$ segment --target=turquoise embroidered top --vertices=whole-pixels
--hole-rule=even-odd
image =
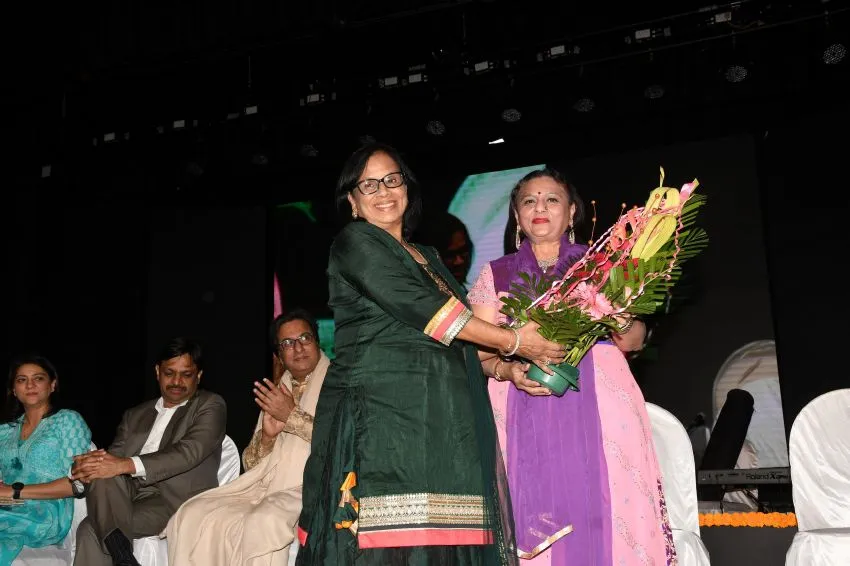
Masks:
[[[16,482],[27,484],[47,483],[66,476],[70,470],[73,456],[87,452],[90,448],[91,434],[89,428],[78,412],[63,409],[42,420],[26,440],[20,440],[23,416],[11,423],[0,424],[0,480],[7,485]],[[74,498],[51,500],[26,500],[24,505],[0,507],[0,566],[10,564],[21,550],[22,546],[39,547],[61,542],[67,534],[71,524]]]

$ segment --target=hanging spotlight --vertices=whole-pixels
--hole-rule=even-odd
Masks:
[[[593,99],[588,97],[582,97],[576,101],[572,108],[576,111],[582,113],[587,113],[592,111],[595,107],[595,103]]]
[[[643,95],[646,100],[656,100],[662,98],[666,92],[664,87],[665,75],[662,67],[655,59],[655,52],[650,52],[647,64],[641,68],[640,72],[642,76],[644,86]]]
[[[445,125],[441,121],[437,120],[429,120],[426,125],[426,131],[430,134],[436,136],[440,136],[444,134],[446,129]]]
[[[311,144],[305,144],[307,143],[301,145],[299,153],[302,157],[313,158],[318,157],[318,150]]]
[[[724,77],[726,81],[735,84],[745,81],[749,75],[749,70],[747,65],[742,58],[739,50],[737,46],[737,37],[733,35],[729,59],[726,61],[730,61],[724,71]]]
[[[663,97],[665,92],[663,85],[657,84],[651,84],[644,89],[644,97],[650,100],[655,100]]]
[[[521,112],[517,109],[512,107],[506,109],[502,111],[501,116],[502,120],[509,123],[512,123],[520,121],[522,116]]]
[[[426,131],[431,135],[436,136],[440,136],[444,134],[446,130],[446,125],[437,117],[444,116],[446,110],[443,105],[439,91],[435,87],[432,92],[433,97],[429,108],[427,111],[432,118],[428,120],[425,126]]]
[[[846,39],[845,35],[837,33],[833,27],[828,14],[824,19],[824,29],[822,33],[821,45],[824,46],[822,57],[823,63],[827,65],[836,65],[845,59],[847,51],[846,46],[842,40]]]
[[[726,80],[731,83],[739,83],[744,81],[748,76],[748,70],[745,66],[738,64],[734,64],[727,67],[724,74]]]
[[[508,123],[515,123],[521,120],[523,114],[519,109],[523,103],[516,90],[516,79],[512,74],[509,78],[508,83],[504,91],[494,91],[496,108],[502,107],[501,116],[502,121]]]
[[[592,85],[586,75],[585,66],[583,65],[578,68],[578,76],[573,84],[576,92],[576,98],[572,108],[575,111],[581,113],[589,113],[595,108],[596,104],[593,97]]]
[[[834,65],[839,63],[845,58],[847,50],[845,46],[841,43],[832,43],[824,49],[822,59],[825,64],[830,65]]]

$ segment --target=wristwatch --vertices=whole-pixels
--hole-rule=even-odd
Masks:
[[[72,491],[73,496],[78,499],[85,497],[86,493],[85,485],[82,481],[78,480],[73,480],[69,478],[69,481],[71,485]]]
[[[12,498],[17,500],[21,499],[21,490],[26,486],[20,482],[16,482],[10,485],[13,490],[13,494]]]

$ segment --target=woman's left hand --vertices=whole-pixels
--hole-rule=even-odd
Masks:
[[[9,498],[13,497],[13,491],[12,487],[0,481],[0,497]]]
[[[542,396],[551,395],[551,390],[535,381],[528,379],[527,374],[530,364],[521,362],[509,362],[503,364],[503,368],[500,373],[504,379],[512,381],[517,389],[533,396]]]

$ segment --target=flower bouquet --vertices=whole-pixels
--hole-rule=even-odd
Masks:
[[[698,210],[707,201],[704,195],[694,194],[698,180],[685,184],[681,190],[664,186],[664,171],[662,167],[659,186],[651,192],[644,207],[635,207],[624,213],[596,242],[592,242],[586,253],[570,267],[562,278],[553,280],[522,273],[520,277],[522,283],[512,285],[510,296],[501,299],[504,304],[501,310],[516,328],[532,320],[540,325],[539,332],[544,337],[565,346],[567,353],[564,363],[549,366],[556,374],[551,376],[534,365],[528,373],[529,378],[548,387],[558,396],[569,390],[578,391],[578,363],[596,342],[612,333],[624,333],[630,326],[633,317],[652,314],[663,309],[682,273],[680,264],[701,252],[708,245],[708,237],[702,229],[694,226]]]

